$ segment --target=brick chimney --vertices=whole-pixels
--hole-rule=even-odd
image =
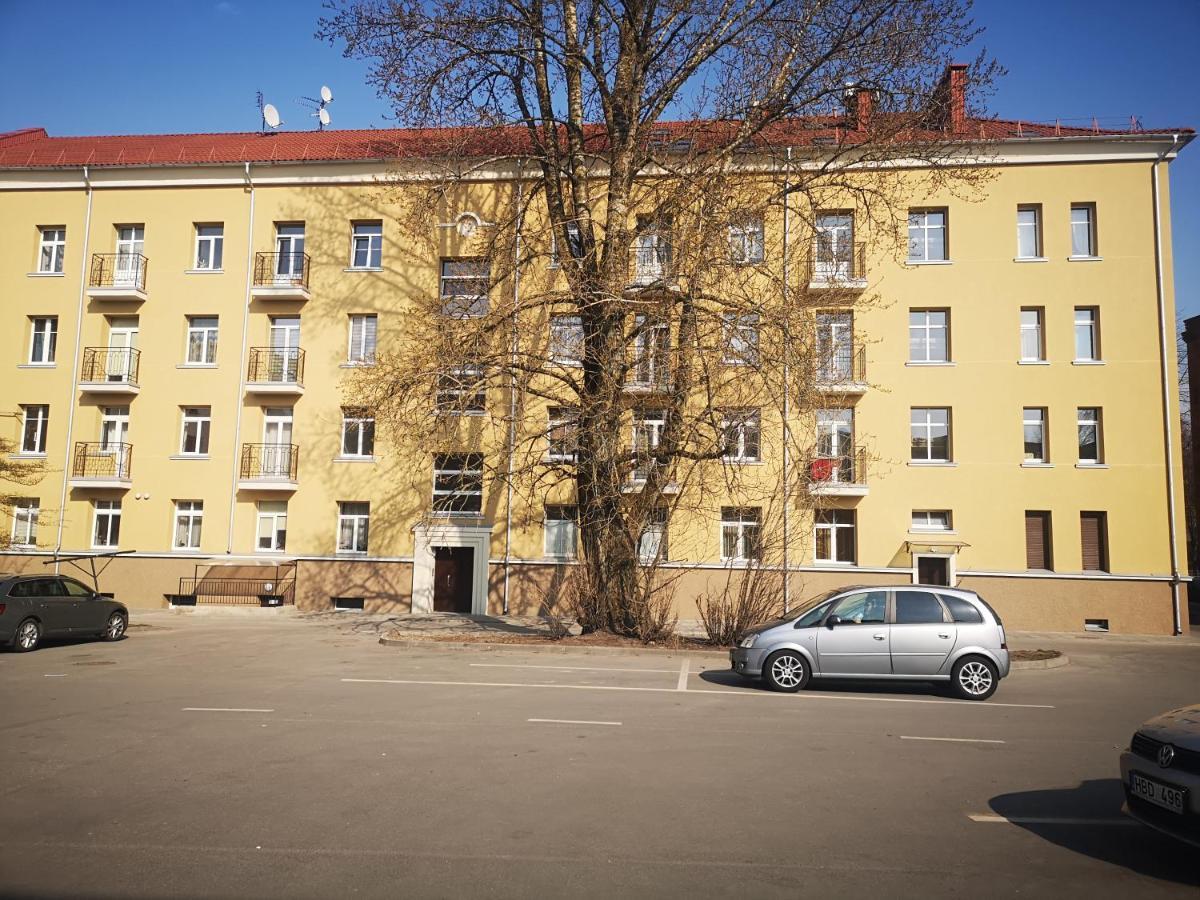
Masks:
[[[844,93],[844,98],[847,115],[854,130],[860,132],[864,132],[869,128],[874,111],[876,96],[875,90],[858,85],[848,83]]]
[[[955,134],[966,132],[966,108],[967,64],[953,63],[948,66],[933,93],[929,117],[929,123]]]

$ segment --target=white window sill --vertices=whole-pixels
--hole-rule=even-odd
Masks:
[[[1069,256],[1066,261],[1077,262],[1095,262],[1102,261],[1103,258],[1098,256]]]
[[[196,556],[201,554],[201,548],[197,547],[171,547],[171,554],[179,556]]]
[[[339,368],[355,369],[360,368],[368,368],[373,367],[377,364],[373,361],[349,361],[339,364]]]
[[[1031,366],[1047,366],[1051,364],[1048,360],[1018,360],[1018,365]]]
[[[31,452],[25,452],[24,451],[8,455],[10,459],[23,460],[29,460],[46,459],[48,455],[44,452],[39,453]]]
[[[91,549],[99,551],[111,551],[117,549],[117,545],[92,545]]]
[[[831,560],[818,558],[814,557],[814,563],[822,565],[852,567],[857,564],[853,561]]]
[[[575,464],[577,460],[574,455],[566,456],[546,455],[542,457],[541,462],[548,465],[557,464]]]
[[[958,534],[957,530],[949,529],[924,529],[910,528],[908,533],[913,535],[930,536],[953,536]]]
[[[215,369],[219,366],[215,363],[184,363],[175,365],[177,369]]]
[[[207,460],[211,458],[209,454],[177,454],[169,457],[169,460]]]
[[[909,266],[949,265],[950,265],[954,262],[948,259],[938,260],[922,260],[906,259],[905,264]]]
[[[1106,364],[1103,360],[1099,360],[1077,359],[1078,360],[1073,360],[1071,364],[1077,366],[1102,366]]]
[[[569,360],[565,359],[551,358],[550,363],[552,364],[570,368],[582,368],[582,361],[578,360]]]
[[[331,462],[340,463],[373,463],[377,462],[376,456],[352,456],[340,455],[333,458]]]
[[[723,463],[731,465],[746,466],[760,466],[765,465],[765,461],[761,459],[755,458],[721,457]]]
[[[951,461],[946,461],[932,460],[928,461],[914,460],[910,460],[907,465],[914,467],[957,467],[958,463]]]
[[[1012,260],[1017,263],[1044,263],[1049,261],[1048,258],[1042,257],[1016,257]]]
[[[544,563],[553,564],[572,563],[578,560],[578,556],[545,556],[541,559]]]
[[[185,270],[184,274],[191,275],[222,274],[224,274],[224,269],[198,268]]]
[[[454,418],[459,418],[482,417],[488,414],[486,410],[469,410],[465,411],[449,410],[435,410],[435,415],[439,417]]]
[[[256,548],[254,552],[259,555],[268,556],[278,556],[286,554],[286,550],[282,549],[274,550],[276,549],[270,549]]]
[[[1023,468],[1053,468],[1054,464],[1036,461],[1026,461],[1019,464]]]
[[[350,266],[343,269],[343,272],[349,273],[358,272],[383,272],[384,270],[383,266],[373,267],[360,267]]]
[[[16,368],[23,369],[51,369],[56,368],[56,363],[52,362],[48,363],[32,363],[18,364]]]
[[[1076,463],[1074,468],[1087,470],[1088,469],[1108,469],[1110,465],[1102,463]]]
[[[339,558],[365,558],[369,555],[368,551],[348,550],[338,548],[335,552],[335,556]]]
[[[952,361],[909,361],[904,364],[907,367],[924,368],[922,367],[953,367],[957,364]]]
[[[27,277],[38,278],[65,277],[65,272],[32,272],[27,273]]]

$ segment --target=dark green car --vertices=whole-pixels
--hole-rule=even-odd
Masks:
[[[128,622],[128,610],[123,604],[95,592],[75,579],[59,575],[0,575],[0,644],[9,644],[18,652],[32,651],[45,638],[99,637],[108,641],[118,641],[125,633]]]

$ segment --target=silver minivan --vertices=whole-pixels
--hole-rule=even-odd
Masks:
[[[995,692],[1000,679],[1008,676],[1011,663],[1000,616],[977,594],[968,590],[922,585],[858,586],[834,590],[811,600],[782,619],[748,630],[731,651],[732,670],[746,677],[760,678],[775,691],[795,692],[807,686],[810,678],[883,679],[947,682],[956,695],[967,700],[985,700]]]

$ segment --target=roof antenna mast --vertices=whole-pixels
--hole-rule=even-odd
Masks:
[[[256,94],[261,123],[260,128],[261,133],[267,133],[268,129],[273,130],[278,129],[282,123],[278,112],[275,106],[269,103],[264,103],[263,93],[260,91]]]
[[[329,113],[326,108],[333,100],[331,89],[324,84],[319,91],[319,99],[304,97],[300,98],[300,102],[314,111],[310,114],[317,119],[318,130],[323,130],[331,121]]]

